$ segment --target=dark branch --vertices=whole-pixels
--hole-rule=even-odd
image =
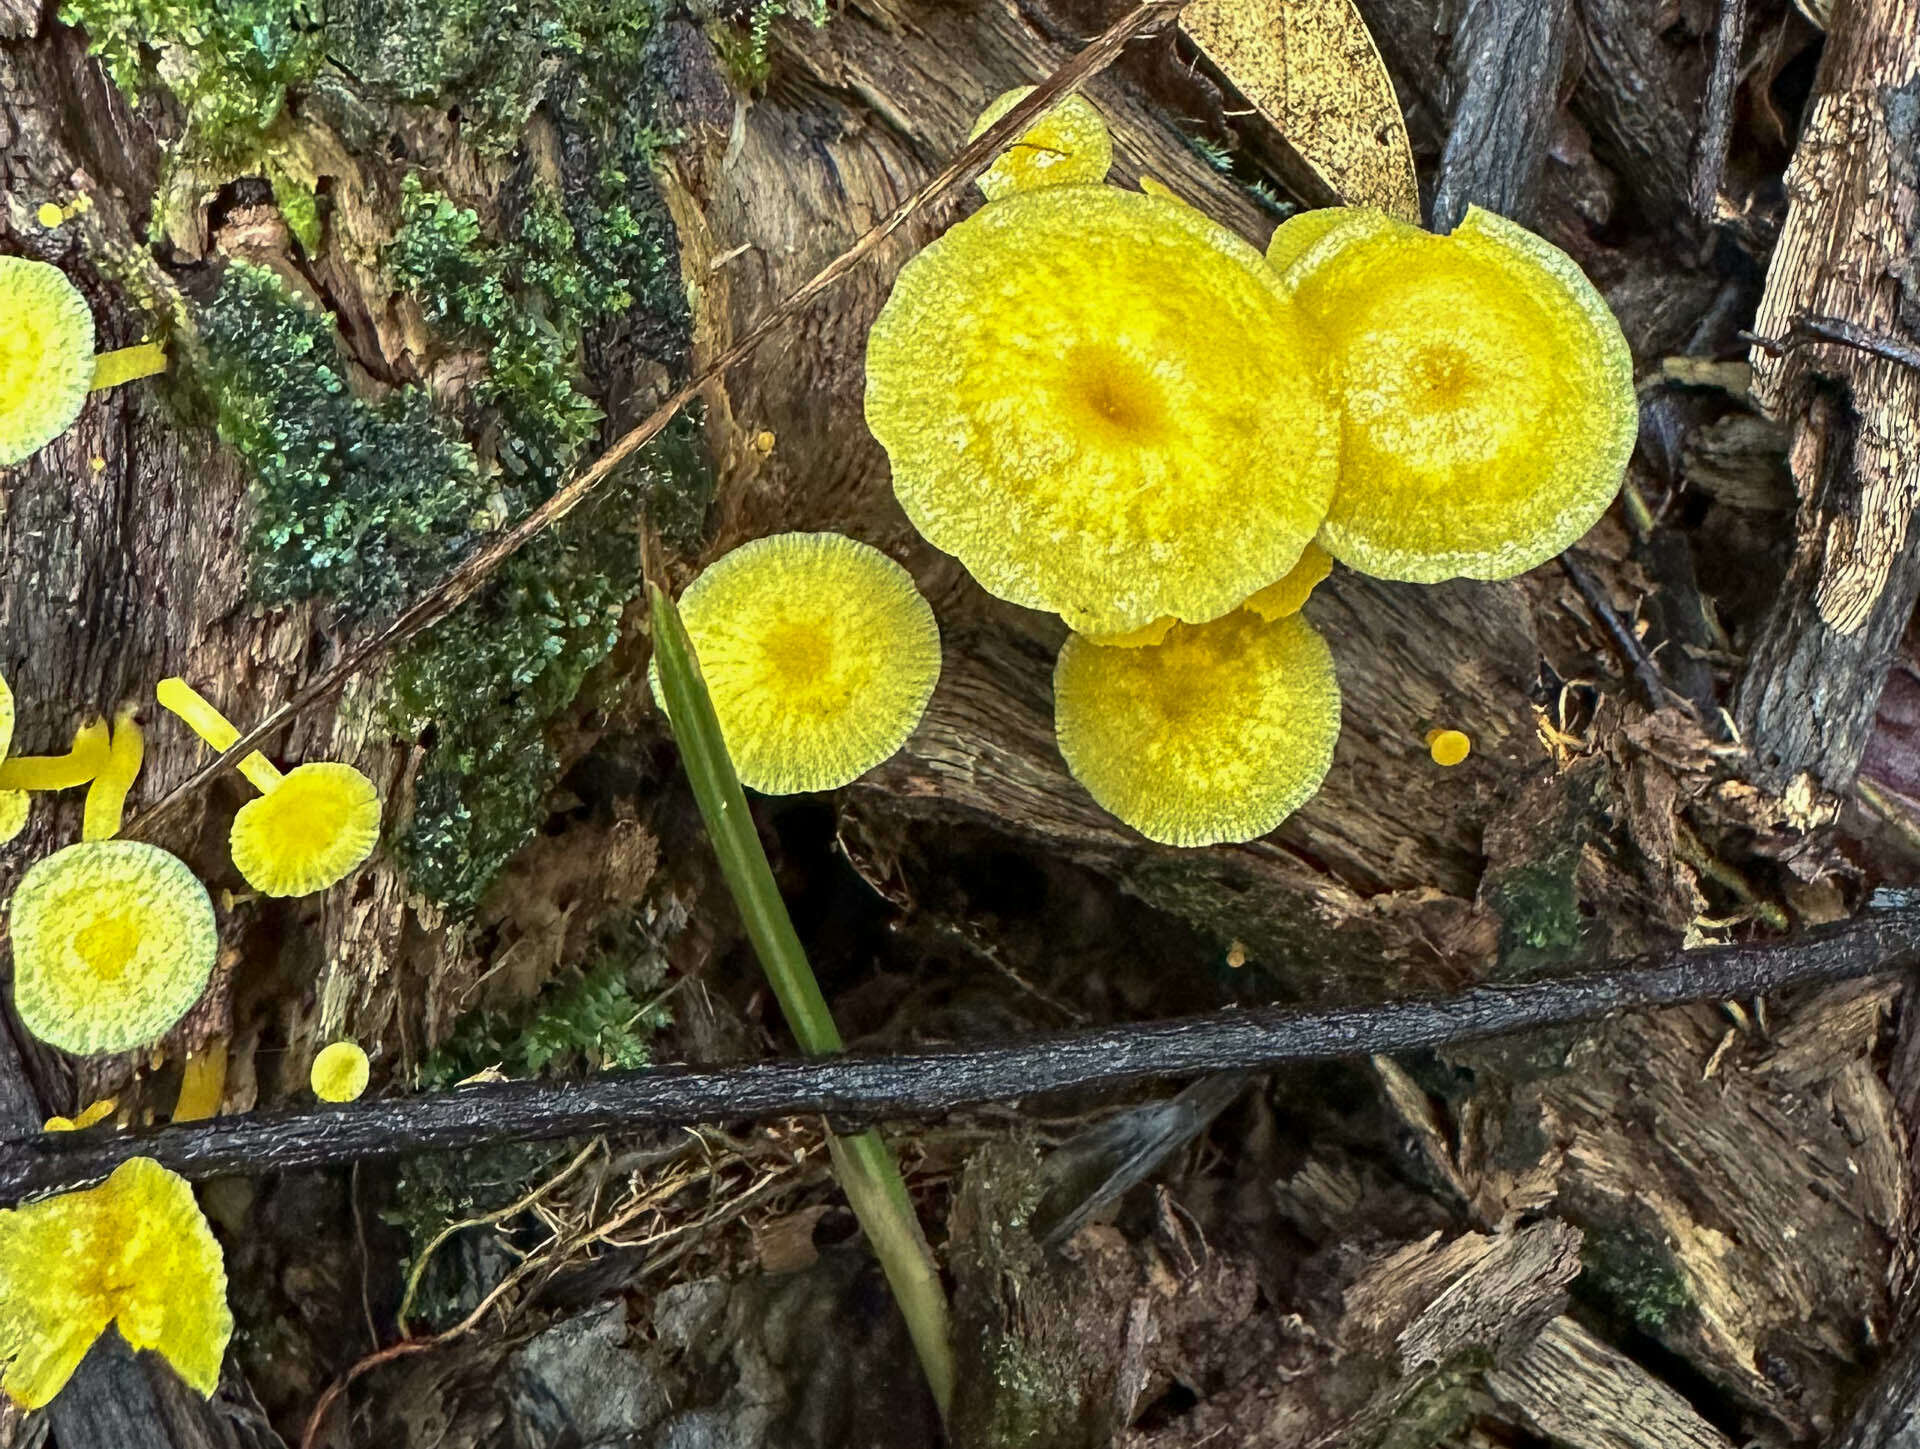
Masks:
[[[343,1107],[241,1116],[121,1135],[105,1130],[48,1134],[0,1143],[0,1201],[10,1202],[98,1182],[130,1156],[147,1156],[191,1178],[336,1165],[367,1158],[640,1128],[824,1114],[841,1124],[928,1117],[956,1108],[1066,1090],[1107,1089],[1152,1078],[1271,1068],[1295,1062],[1384,1054],[1591,1019],[1619,1010],[1762,995],[1793,984],[1848,978],[1910,965],[1920,953],[1920,905],[1903,898],[1896,904],[1781,944],[1712,948],[1644,958],[1615,970],[1518,986],[1476,988],[1455,996],[1320,1010],[1251,1009],[1039,1038],[1011,1044],[898,1055],[779,1061],[719,1069],[663,1068],[569,1084],[522,1082],[473,1086],[419,1097],[372,1100]]]
[[[1738,68],[1746,27],[1747,0],[1720,0],[1715,36],[1714,60],[1704,104],[1703,116],[1694,159],[1691,202],[1695,217],[1705,226],[1716,221],[1717,203],[1732,128],[1734,95],[1738,81]]]
[[[1593,577],[1567,552],[1559,556],[1563,570],[1594,614],[1631,669],[1649,709],[1660,709],[1672,698],[1659,669],[1637,635],[1618,615]]]

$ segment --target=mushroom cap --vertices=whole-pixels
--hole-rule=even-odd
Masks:
[[[130,1348],[157,1350],[202,1396],[213,1393],[232,1328],[222,1254],[185,1180],[150,1159],[132,1157],[95,1188],[65,1194],[0,1213],[0,1358],[7,1360],[0,1386],[23,1409],[41,1409],[59,1393],[98,1335],[113,1322]]]
[[[1345,416],[1340,478],[1320,540],[1338,560],[1373,576],[1418,582],[1514,576],[1560,553],[1597,522],[1619,489],[1639,424],[1631,355],[1616,319],[1574,261],[1542,239],[1493,213],[1473,207],[1453,234],[1439,238],[1377,213],[1361,212],[1329,230],[1292,263],[1283,279],[1305,313],[1321,324],[1331,345]]]
[[[1266,254],[1269,265],[1283,274],[1313,245],[1335,230],[1358,218],[1376,214],[1366,209],[1334,206],[1296,212],[1277,227],[1270,239]]]
[[[0,256],[0,467],[19,462],[71,427],[84,403],[93,378],[95,337],[92,314],[84,298],[58,267],[24,258]]]
[[[253,889],[270,897],[297,897],[330,888],[366,859],[377,843],[381,814],[381,801],[371,781],[357,769],[338,762],[315,762],[294,767],[273,789],[240,808],[230,830],[230,846],[235,866]]]
[[[1193,623],[1219,616],[1291,567],[1324,518],[1335,480],[1340,421],[1317,362],[1325,347],[1289,304],[1280,279],[1251,246],[1192,208],[1164,198],[1107,187],[1058,185],[1016,194],[986,206],[908,261],[868,338],[866,421],[891,458],[894,488],[911,521],[933,545],[955,555],[987,590],[1015,603],[1059,613],[1080,633],[1123,634],[1167,614]]]
[[[1463,762],[1471,752],[1471,739],[1465,732],[1449,728],[1441,728],[1429,732],[1426,738],[1430,756],[1435,763],[1443,767],[1453,767]]]
[[[1316,543],[1310,543],[1292,569],[1278,580],[1250,596],[1244,605],[1270,622],[1296,613],[1303,607],[1317,585],[1329,576],[1334,560]]]
[[[133,1050],[159,1038],[195,1005],[207,985],[218,953],[215,917],[208,891],[182,860],[144,842],[115,840],[73,844],[37,862],[24,876],[11,901],[15,1005],[22,1022],[35,1037],[69,1052],[81,1055]]]
[[[1048,109],[977,178],[976,184],[990,202],[1017,191],[1058,184],[1097,184],[1104,181],[1113,161],[1112,137],[1098,112],[1082,95],[1070,94]],[[1031,85],[1008,90],[993,101],[975,122],[967,139],[975,139],[1034,91]]]
[[[1340,725],[1340,694],[1330,651],[1321,636],[1298,613],[1272,622],[1240,609],[1207,624],[1176,626],[1160,646],[1126,649],[1104,647],[1070,636],[1059,657],[1054,678],[1056,737],[1069,769],[1102,807],[1153,841],[1180,847],[1246,841],[1266,834],[1317,792],[1329,768]]]
[[[25,790],[0,789],[0,844],[6,843],[17,837],[26,826],[30,812],[30,796]]]
[[[918,725],[938,679],[941,663],[940,637],[935,617],[904,568],[870,545],[834,533],[787,533],[754,540],[724,554],[687,588],[678,604],[731,759],[742,784],[767,795],[826,790],[849,783],[893,755]],[[654,695],[665,710],[656,667],[653,672]]]
[[[354,1042],[344,1040],[330,1043],[317,1054],[310,1069],[310,1086],[316,1096],[325,1102],[344,1103],[356,1100],[365,1092],[370,1076],[370,1064],[366,1052]]]

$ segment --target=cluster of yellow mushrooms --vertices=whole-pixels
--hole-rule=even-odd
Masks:
[[[1102,807],[1152,840],[1180,847],[1249,840],[1269,832],[1320,788],[1340,730],[1340,698],[1331,649],[1300,608],[1336,562],[1373,577],[1422,583],[1510,577],[1553,557],[1591,527],[1618,491],[1638,429],[1630,350],[1606,304],[1570,257],[1519,226],[1477,208],[1445,238],[1356,207],[1304,212],[1281,225],[1263,254],[1150,179],[1138,193],[1106,184],[1112,141],[1094,108],[1075,96],[1052,109],[980,178],[987,203],[908,262],[868,337],[866,421],[890,458],[895,494],[915,527],[997,597],[1061,615],[1072,631],[1054,670],[1056,737],[1066,765]],[[849,782],[899,748],[917,725],[939,672],[939,633],[904,571],[869,546],[831,535],[786,535],[753,542],[723,557],[686,591],[686,621],[743,782],[765,792],[827,789]],[[1437,763],[1458,764],[1470,744],[1458,730],[1435,730],[1426,742]],[[977,133],[1029,92],[996,100]]]

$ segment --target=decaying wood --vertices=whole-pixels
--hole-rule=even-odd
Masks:
[[[1539,192],[1556,116],[1571,17],[1572,0],[1481,0],[1468,6],[1449,55],[1447,80],[1455,98],[1431,212],[1435,231],[1451,231],[1472,203],[1531,226],[1536,224]]]
[[[1789,578],[1752,649],[1736,700],[1736,716],[1754,751],[1754,777],[1778,792],[1845,794],[1859,765],[1892,653],[1920,595],[1920,555],[1908,537],[1920,489],[1920,375],[1909,362],[1837,341],[1752,351],[1755,399],[1790,431],[1789,456],[1801,507]],[[1813,102],[1787,178],[1790,203],[1754,331],[1781,339],[1816,317],[1911,343],[1920,305],[1910,288],[1912,258],[1920,227],[1920,158],[1920,7],[1911,0],[1860,0],[1835,14]]]
[[[1638,1008],[1763,995],[1791,985],[1846,979],[1911,964],[1920,950],[1920,908],[1898,907],[1815,932],[1790,944],[1693,950],[1629,964],[1618,970],[1362,1007],[1301,1011],[1258,1008],[1052,1036],[1029,1042],[885,1056],[856,1055],[710,1069],[663,1067],[564,1085],[532,1081],[480,1084],[407,1099],[368,1100],[344,1106],[228,1117],[137,1133],[52,1133],[0,1142],[0,1197],[9,1202],[98,1181],[130,1156],[146,1156],[190,1178],[313,1167],[419,1151],[451,1151],[507,1141],[545,1140],[611,1130],[821,1114],[848,1123],[929,1116],[964,1106],[1068,1090],[1122,1086],[1148,1078],[1259,1070],[1289,1063],[1395,1053],[1577,1023]]]
[[[1610,1347],[1572,1317],[1562,1316],[1545,1325],[1530,1346],[1487,1373],[1486,1390],[1505,1408],[1518,1415],[1524,1427],[1570,1449],[1733,1449],[1732,1441],[1700,1416],[1684,1398],[1632,1359]]]

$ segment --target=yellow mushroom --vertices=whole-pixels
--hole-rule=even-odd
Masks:
[[[125,800],[140,771],[144,757],[144,742],[134,706],[126,706],[117,714],[110,741],[105,765],[89,784],[84,806],[82,841],[109,840],[118,834],[122,824]]]
[[[24,829],[29,819],[30,809],[30,796],[23,790],[4,789],[0,791],[0,844],[6,843],[17,837]]]
[[[10,687],[4,677],[0,675],[0,761],[4,760],[10,748],[16,715],[14,699]]]
[[[154,342],[96,356],[92,313],[85,299],[60,269],[49,264],[17,257],[0,257],[0,467],[21,461],[67,430],[77,417],[88,392],[165,370],[165,350]]]
[[[894,488],[909,517],[932,544],[956,556],[987,590],[1018,604],[1059,613],[1080,633],[1119,635],[1169,616],[1193,623],[1217,617],[1290,569],[1321,524],[1334,487],[1340,420],[1319,368],[1323,345],[1291,305],[1279,278],[1252,247],[1196,210],[1171,200],[1111,187],[1060,185],[1010,195],[957,224],[906,265],[868,338],[866,420],[891,459]]]
[[[47,1118],[43,1124],[42,1132],[78,1131],[87,1129],[106,1119],[117,1107],[117,1098],[105,1098],[94,1101],[72,1118],[57,1116]]]
[[[181,1081],[171,1119],[175,1122],[203,1120],[217,1115],[224,1097],[229,1060],[228,1044],[225,1037],[216,1037],[189,1053],[183,1065]]]
[[[1160,645],[1128,649],[1102,646],[1071,636],[1059,655],[1054,682],[1057,742],[1070,770],[1102,807],[1150,839],[1179,847],[1246,841],[1268,833],[1317,791],[1329,768],[1340,725],[1340,695],[1330,652],[1321,636],[1297,614],[1269,622],[1250,610],[1237,610],[1207,624],[1176,626]]]
[[[47,791],[66,789],[88,784],[108,766],[111,752],[109,726],[104,719],[96,717],[85,722],[77,729],[69,753],[59,756],[12,756],[0,763],[0,790]]]
[[[1474,207],[1451,236],[1436,237],[1375,212],[1355,212],[1305,247],[1284,273],[1284,285],[1327,337],[1345,416],[1339,482],[1320,538],[1328,552],[1351,567],[1379,577],[1417,582],[1513,576],[1556,555],[1594,525],[1617,492],[1635,441],[1638,414],[1629,348],[1606,303],[1570,257],[1510,221]]]
[[[377,843],[382,805],[374,785],[362,772],[340,762],[305,763],[284,774],[256,750],[242,759],[239,769],[263,794],[238,810],[230,832],[230,846],[236,867],[252,888],[274,898],[299,896],[330,888],[365,860]],[[239,731],[181,678],[168,678],[155,687],[158,703],[184,720],[209,744],[223,752],[239,738]]]
[[[1283,274],[1313,245],[1336,229],[1358,218],[1373,214],[1362,208],[1328,207],[1298,212],[1281,223],[1271,237],[1266,254],[1270,267]]]
[[[217,952],[215,917],[207,890],[182,861],[157,847],[141,842],[115,840],[75,844],[54,853],[29,868],[10,904],[15,1006],[23,1024],[36,1037],[75,1055],[125,1051],[148,1044],[163,1035],[198,1001],[211,975]]]
[[[938,679],[941,661],[939,631],[932,612],[903,568],[872,546],[833,533],[788,533],[755,540],[724,554],[688,587],[678,605],[741,783],[766,795],[825,790],[848,784],[895,753],[918,725]],[[656,666],[652,686],[664,710]]]
[[[1432,761],[1443,767],[1451,767],[1462,763],[1468,756],[1471,750],[1471,738],[1457,729],[1445,728],[1428,731],[1425,739]]]
[[[1018,191],[1058,184],[1096,184],[1104,181],[1113,161],[1112,137],[1097,110],[1081,96],[1073,93],[1049,108],[978,177],[976,184],[990,202]],[[1034,91],[1031,85],[1008,90],[993,101],[975,122],[968,139],[975,139]]]
[[[149,1159],[135,1158],[123,1163],[102,1185],[0,1213],[0,1386],[22,1409],[42,1409],[60,1392],[97,1337],[112,1323],[131,1349],[158,1351],[191,1387],[203,1395],[213,1393],[232,1328],[222,1253],[185,1180]]]
[[[1287,574],[1249,597],[1244,605],[1270,622],[1298,612],[1305,604],[1315,587],[1330,575],[1333,559],[1318,544],[1309,544],[1299,560]]]
[[[356,1100],[365,1092],[370,1076],[369,1060],[364,1050],[351,1041],[336,1041],[323,1048],[315,1057],[310,1072],[310,1086],[316,1096],[325,1102],[344,1103]]]

